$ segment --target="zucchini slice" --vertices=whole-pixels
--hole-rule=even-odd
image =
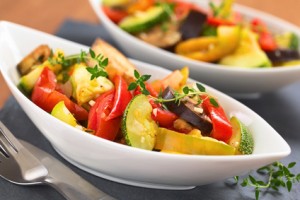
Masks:
[[[152,150],[154,147],[156,139],[156,135],[158,131],[158,126],[155,121],[151,117],[152,107],[148,100],[147,96],[141,94],[134,97],[128,105],[124,113],[122,121],[122,131],[125,137],[126,143],[130,146],[147,150]]]
[[[137,12],[133,15],[131,15],[123,19],[119,24],[120,28],[130,33],[135,33],[145,31],[149,29],[166,19],[167,19],[168,15],[164,8],[161,6],[154,6],[156,7],[152,7],[145,11]]]
[[[252,135],[247,128],[238,118],[234,117],[233,116],[230,120],[231,124],[233,128],[233,134],[229,142],[228,143],[232,146],[236,148],[236,154],[251,154],[253,153],[254,145],[254,141]]]

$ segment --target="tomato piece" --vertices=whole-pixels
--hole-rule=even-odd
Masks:
[[[258,34],[259,36],[259,44],[262,49],[262,50],[267,51],[273,51],[277,49],[278,48],[275,40],[271,33],[269,31],[266,25],[262,20],[256,18],[251,21],[252,30]]]
[[[103,94],[97,98],[95,103],[92,107],[90,111],[88,122],[88,128],[94,130],[95,130],[95,135],[102,138],[113,141],[116,137],[119,131],[121,122],[121,117],[113,118],[115,119],[106,120],[107,117],[111,112],[113,106],[114,96],[116,91],[112,90]]]
[[[213,125],[213,129],[211,135],[211,137],[216,138],[214,139],[220,140],[226,142],[231,138],[232,134],[232,127],[229,120],[228,119],[223,108],[222,108],[219,103],[218,106],[213,105],[211,102],[210,98],[207,96],[202,96],[203,102],[202,104],[205,111],[207,113],[211,120]]]
[[[56,83],[56,78],[54,72],[49,69],[50,68],[45,67],[42,72],[34,87],[32,94],[31,99],[35,104],[44,110],[48,112],[51,112],[54,107],[58,102],[63,101],[67,107],[77,120],[81,121],[82,120],[86,120],[88,117],[88,112],[83,108],[77,104],[73,102],[65,95],[55,90],[57,84]]]
[[[102,9],[104,12],[113,22],[118,23],[124,18],[128,15],[128,13],[124,11],[114,9],[107,6],[102,6]]]
[[[152,114],[151,116],[154,121],[158,122],[159,126],[162,127],[168,128],[173,127],[173,124],[176,119],[178,119],[177,115],[167,110],[165,110],[159,107],[155,108],[153,108]]]
[[[132,98],[133,97],[130,91],[128,91],[128,86],[125,80],[120,75],[116,75],[114,79],[115,90],[113,106],[111,111],[106,119],[107,120],[113,119],[122,115],[124,112],[128,104]]]
[[[259,43],[261,48],[265,51],[273,51],[277,49],[277,45],[275,40],[274,38],[271,34],[266,32],[267,33],[264,33],[260,34],[259,39]]]

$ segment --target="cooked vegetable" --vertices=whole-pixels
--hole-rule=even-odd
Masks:
[[[35,84],[38,79],[44,68],[44,66],[38,66],[30,72],[25,75],[21,77],[19,82],[18,87],[22,90],[28,95],[30,94]]]
[[[134,81],[135,80],[134,75],[134,71],[136,68],[121,52],[103,40],[102,40],[98,38],[93,44],[92,47],[96,55],[100,55],[100,54],[108,58],[108,64],[105,69],[107,73],[110,80],[113,80],[116,75],[120,75],[125,79],[128,84]],[[93,67],[96,63],[92,62],[88,64]]]
[[[114,80],[115,89],[114,100],[113,105],[111,111],[107,117],[106,120],[108,120],[116,118],[122,116],[128,104],[132,98],[132,94],[127,90],[128,86],[124,79],[119,75],[117,75]]]
[[[182,39],[185,40],[192,38],[199,37],[201,32],[202,32],[204,24],[206,21],[207,15],[199,11],[195,10],[191,10],[188,15],[182,23],[179,30],[182,34]]]
[[[162,6],[154,6],[156,7],[152,7],[145,11],[141,11],[134,14],[123,19],[119,24],[120,27],[126,31],[132,33],[136,33],[141,31],[145,31],[151,28],[155,25],[159,23],[168,17],[168,15],[165,10]]]
[[[232,127],[228,119],[224,110],[217,101],[213,98],[206,95],[201,96],[203,100],[202,104],[204,110],[210,118],[213,128],[210,135],[211,137],[221,141],[228,142],[232,135]]]
[[[22,76],[25,75],[31,71],[33,66],[42,64],[43,62],[47,60],[51,53],[51,50],[48,45],[40,45],[35,49],[28,55],[24,58],[22,60],[17,66],[17,68],[19,72]]]
[[[274,52],[289,49],[299,52],[299,40],[296,34],[287,30],[282,30],[288,32],[282,33],[272,31],[263,20],[256,18],[250,19],[241,15],[244,14],[233,10],[233,0],[222,0],[218,5],[210,1],[209,4],[210,10],[203,9],[195,3],[181,0],[169,0],[165,1],[157,0],[139,0],[128,3],[124,6],[110,6],[110,8],[118,14],[113,15],[110,13],[106,14],[124,30],[145,42],[191,59],[207,62],[216,63],[221,63],[222,65],[235,66],[247,68],[260,68],[264,67],[297,65],[297,62],[272,62],[264,55],[269,52]],[[241,30],[245,30],[256,33],[255,39],[252,39],[247,36],[240,40],[242,36]],[[123,11],[127,16],[120,22],[115,18]],[[287,56],[287,59],[284,53],[282,57],[285,60],[290,61],[291,57]],[[253,51],[252,46],[257,46],[258,50]],[[253,42],[257,40],[255,45],[248,45]],[[108,7],[105,3],[103,8]],[[299,58],[295,58],[293,61]]]
[[[181,34],[178,30],[178,25],[168,21],[169,22],[164,22],[164,29],[162,32],[162,28],[160,24],[157,25],[145,32],[136,33],[136,37],[137,37],[146,42],[158,47],[164,48],[168,48],[172,47],[181,40]]]
[[[267,56],[265,52],[262,51],[257,41],[257,35],[253,32],[252,31],[247,29],[243,29],[241,35],[241,40],[238,47],[237,48],[232,54],[228,55],[221,59],[220,64],[232,66],[252,68],[265,67],[270,67],[271,63]]]
[[[212,124],[210,119],[203,111],[203,109],[199,108],[193,101],[185,100],[187,101],[174,102],[176,101],[165,102],[165,104],[169,110],[173,112],[181,118],[188,122],[197,128],[201,131],[203,135],[209,135],[212,130]],[[172,89],[168,87],[164,91],[162,95],[163,99],[174,99],[174,91],[172,91]]]
[[[85,120],[88,118],[88,112],[83,108],[77,104],[73,102],[65,95],[55,90],[57,84],[55,74],[47,67],[45,67],[42,72],[35,85],[31,96],[31,100],[37,105],[41,108],[48,112],[51,112],[54,107],[58,102],[63,101],[68,109],[75,117],[78,121]]]
[[[124,114],[122,121],[122,131],[125,137],[127,144],[131,146],[148,150],[152,150],[155,144],[157,132],[158,130],[158,126],[155,122],[151,117],[152,107],[148,100],[148,99],[145,95],[141,94],[134,97],[128,105]]]
[[[233,134],[228,143],[230,145],[236,148],[236,154],[251,154],[253,153],[254,145],[254,141],[252,136],[247,127],[236,117],[232,117],[230,120],[233,130]]]
[[[83,131],[108,140],[147,150],[159,150],[163,152],[176,153],[219,155],[231,155],[235,148],[223,142],[228,142],[227,138],[231,136],[231,128],[227,123],[226,115],[218,101],[207,93],[205,87],[199,83],[192,85],[186,83],[189,75],[189,70],[186,66],[180,70],[176,70],[163,78],[151,83],[147,82],[152,76],[145,74],[141,75],[130,63],[125,56],[109,45],[100,41],[101,47],[94,46],[100,53],[96,53],[90,48],[89,54],[83,51],[79,54],[64,57],[64,51],[58,51],[42,64],[35,67],[33,71],[21,77],[20,85],[26,84],[28,90],[33,87],[31,97],[25,92],[36,105],[50,113],[55,117]],[[102,52],[107,53],[113,60],[108,60]],[[129,70],[133,70],[133,77],[127,76]],[[119,67],[119,63],[125,65],[125,70]],[[161,136],[157,136],[159,129],[163,130]],[[130,78],[135,80],[128,84]],[[106,71],[108,64],[112,66]],[[94,67],[88,67],[89,63]],[[161,93],[165,87],[167,89]]]
[[[223,142],[217,140],[210,137],[201,137],[188,135],[180,133],[167,129],[163,128],[159,128],[155,145],[155,149],[168,152],[201,155],[234,155],[235,151],[235,148]]]
[[[72,114],[65,105],[64,102],[65,101],[61,101],[56,104],[51,112],[51,115],[68,124],[75,127],[77,124],[76,120]]]
[[[70,78],[71,84],[72,82],[73,90],[72,97],[78,101],[76,102],[80,105],[84,104],[97,97],[101,94],[110,90],[114,87],[113,83],[107,78],[101,76],[95,79],[91,80],[91,74],[87,71],[87,67],[85,64],[81,63],[82,64],[76,64],[74,67],[72,74]]]
[[[114,141],[119,131],[121,123],[121,117],[122,116],[111,119],[107,118],[113,109],[114,103],[115,92],[116,91],[112,90],[101,95],[96,99],[94,104],[89,111],[88,122],[87,128],[93,130],[94,130],[94,134],[99,137],[109,140]]]
[[[217,61],[223,57],[231,53],[236,49],[239,44],[240,38],[240,27],[223,26],[219,26],[217,30],[217,37],[201,37],[194,39],[190,39],[186,41],[179,43],[176,47],[175,52],[186,57],[198,60],[210,62]],[[191,46],[195,46],[192,49]]]
[[[297,51],[299,47],[299,39],[296,34],[295,34],[291,32],[285,32],[285,33],[277,35],[275,37],[276,42],[279,47],[279,48],[284,49],[290,49],[295,50]]]
[[[270,60],[274,63],[281,63],[289,61],[298,60],[300,59],[300,55],[298,51],[290,49],[278,49],[274,51],[270,51],[266,53],[266,54]]]

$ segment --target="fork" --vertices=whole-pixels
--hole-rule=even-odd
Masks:
[[[66,199],[73,200],[114,200],[114,198],[104,193],[86,181],[66,166],[61,163],[57,164],[60,168],[61,172],[53,173],[51,174],[44,164],[18,141],[18,140],[7,128],[0,120],[0,176],[10,182],[20,185],[25,185],[46,184],[51,186],[63,195]],[[56,162],[53,157],[48,157],[51,159]],[[61,180],[56,180],[61,176]],[[52,174],[58,174],[55,176]]]

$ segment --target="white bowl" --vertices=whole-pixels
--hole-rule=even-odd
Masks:
[[[269,92],[290,84],[296,81],[300,80],[300,65],[291,67],[262,68],[256,69],[251,69],[225,66],[192,60],[161,49],[147,43],[129,34],[121,29],[115,24],[102,12],[101,5],[102,0],[89,0],[94,10],[101,22],[124,52],[126,52],[130,57],[167,68],[171,70],[177,69],[187,65],[190,69],[192,78],[210,85],[224,92],[232,94],[243,94]],[[293,25],[276,17],[264,13],[244,6],[236,5],[233,8],[245,16],[249,18],[257,17],[261,19],[274,31],[292,31],[300,37],[300,29]],[[188,0],[197,4],[204,8],[208,6],[208,0],[196,1]]]
[[[185,189],[226,179],[273,162],[282,158],[290,154],[290,147],[282,137],[264,120],[254,112],[242,104],[230,97],[208,86],[205,86],[209,92],[218,98],[229,116],[235,115],[245,123],[253,134],[255,145],[253,155],[223,156],[179,155],[148,151],[127,146],[116,143],[85,133],[60,121],[41,109],[23,95],[16,86],[19,78],[16,68],[16,64],[27,54],[38,45],[43,44],[48,44],[54,49],[59,48],[64,50],[67,55],[77,53],[81,50],[87,50],[88,47],[28,28],[8,22],[1,21],[0,24],[0,60],[1,72],[12,93],[25,112],[42,133],[59,153],[69,161],[80,168],[101,177],[122,183],[138,186],[154,188],[173,189]],[[162,68],[134,60],[130,60],[140,69],[142,73],[152,74],[154,79],[163,77],[171,72]]]

